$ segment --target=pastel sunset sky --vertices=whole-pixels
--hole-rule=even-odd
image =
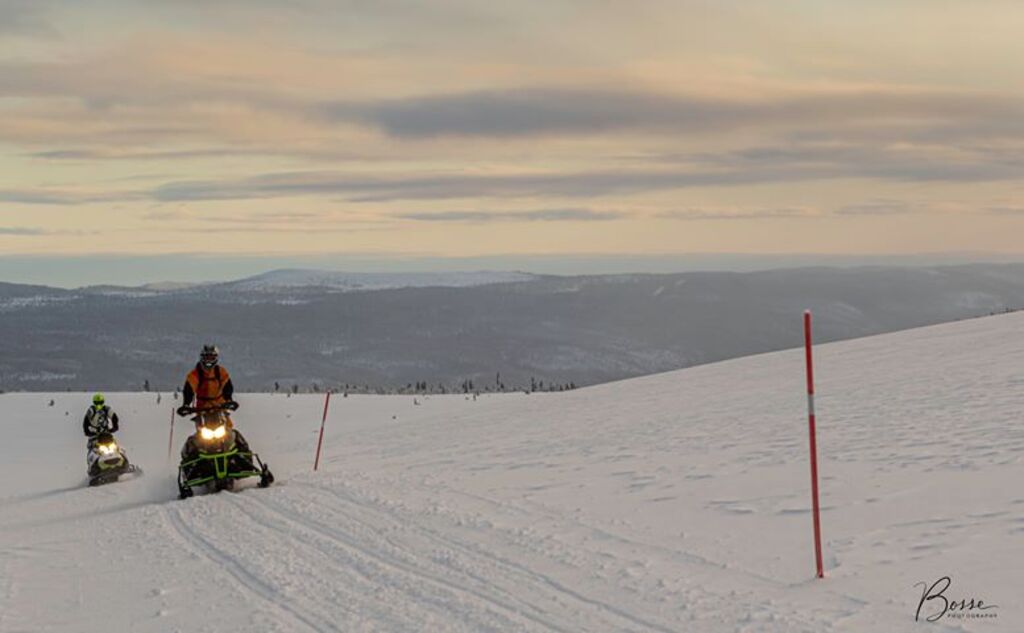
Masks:
[[[1024,224],[1024,3],[1007,1],[866,0],[672,1],[543,0],[518,2],[363,0],[84,0],[3,0],[0,4],[0,253],[7,255],[323,254],[456,258],[514,254],[856,253],[1023,252]]]

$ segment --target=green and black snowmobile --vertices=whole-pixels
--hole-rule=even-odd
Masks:
[[[259,488],[268,487],[275,479],[266,464],[262,462],[257,454],[251,451],[244,437],[234,427],[228,412],[237,408],[234,402],[220,407],[201,409],[182,407],[178,412],[183,415],[192,414],[196,427],[196,433],[188,438],[182,450],[182,458],[178,476],[179,498],[184,499],[193,496],[195,487],[204,487],[209,491],[232,490],[236,480],[253,477],[259,477]]]

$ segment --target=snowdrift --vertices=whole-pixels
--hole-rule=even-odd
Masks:
[[[817,351],[819,436],[826,580],[814,580],[802,356],[800,350],[757,356],[560,394],[423,397],[334,397],[320,472],[311,472],[323,396],[243,395],[236,422],[278,476],[277,485],[177,501],[173,470],[189,423],[175,421],[172,461],[167,456],[171,398],[154,394],[106,394],[123,421],[119,439],[146,476],[96,489],[86,489],[80,422],[89,394],[7,394],[0,396],[0,631],[779,631],[1014,631],[1024,628],[1024,464],[1024,337],[1024,315],[1012,314],[821,346]],[[915,620],[924,587],[949,576],[948,600],[982,600],[987,608],[948,612],[932,624]],[[920,608],[921,621],[941,610],[934,599]]]

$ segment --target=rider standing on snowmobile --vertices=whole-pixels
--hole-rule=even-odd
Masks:
[[[219,365],[219,351],[215,345],[204,345],[200,355],[200,360],[193,369],[186,377],[182,393],[183,399],[183,404],[178,411],[180,415],[184,415],[195,400],[194,409],[199,410],[218,408],[228,405],[237,405],[232,399],[234,387],[229,374],[227,370]]]
[[[219,351],[215,345],[204,345],[200,355],[200,360],[186,378],[182,393],[183,405],[177,409],[178,414],[183,416],[193,412],[223,408],[233,410],[238,409],[238,403],[232,399],[234,388],[227,370],[219,365]],[[193,459],[197,452],[194,434],[186,440],[181,453],[183,463]],[[248,445],[241,433],[235,430],[235,439],[241,451],[248,451]],[[227,428],[233,429],[233,422],[228,417]]]
[[[91,440],[104,433],[114,433],[118,431],[119,427],[117,414],[108,406],[106,405],[104,396],[97,392],[92,399],[93,404],[87,411],[83,420],[83,429],[85,436]]]

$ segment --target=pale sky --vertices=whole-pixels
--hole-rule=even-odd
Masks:
[[[1024,2],[918,0],[664,1],[556,0],[484,1],[320,0],[0,0],[0,255],[194,255],[470,258],[512,255],[747,253],[896,254],[953,252],[1022,253],[1024,232]]]

